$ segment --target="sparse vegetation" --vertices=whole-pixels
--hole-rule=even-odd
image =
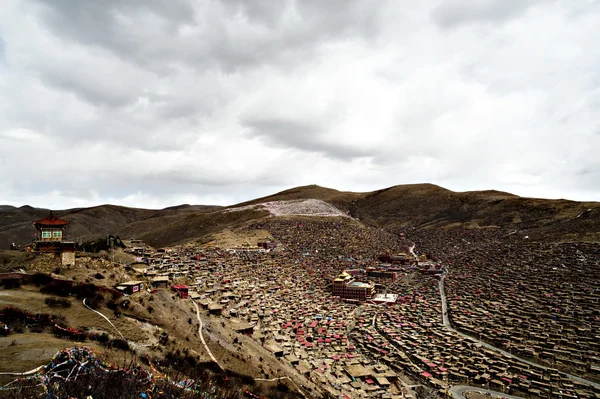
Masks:
[[[78,250],[85,252],[98,253],[101,251],[108,251],[111,247],[111,243],[113,248],[124,248],[126,247],[122,241],[119,236],[108,235],[110,236],[101,238],[94,241],[89,241],[79,245]]]
[[[2,287],[6,289],[15,289],[20,287],[21,285],[21,280],[17,278],[13,278],[15,279],[6,279],[2,281],[1,282]]]
[[[50,297],[45,299],[45,302],[48,306],[56,308],[67,308],[71,307],[71,303],[68,299]]]

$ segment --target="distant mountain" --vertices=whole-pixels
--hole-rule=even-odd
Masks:
[[[600,203],[542,199],[521,197],[513,194],[494,190],[459,192],[455,192],[433,184],[406,184],[366,193],[343,192],[314,185],[293,188],[265,197],[243,203],[238,205],[248,205],[271,201],[315,198],[331,203],[366,224],[382,227],[446,228],[459,227],[473,228],[492,227],[499,227],[525,231],[531,236],[550,239],[589,240],[600,240]]]
[[[600,240],[600,203],[526,198],[494,190],[463,192],[456,192],[431,184],[400,185],[366,193],[344,192],[314,185],[293,188],[261,198],[228,207],[183,204],[159,210],[141,209],[110,205],[55,211],[55,215],[71,222],[67,231],[71,239],[87,241],[109,234],[117,234],[124,238],[137,237],[154,246],[165,246],[201,239],[226,228],[236,228],[269,216],[269,212],[258,205],[266,202],[317,199],[328,203],[365,224],[387,228],[406,227],[419,229],[464,227],[469,228],[503,228],[529,235],[533,239],[564,240]],[[48,215],[49,210],[25,206],[18,208],[3,205],[0,214],[0,248],[9,246],[11,242],[22,244],[30,241],[35,231],[32,222]]]
[[[13,210],[17,208],[16,207],[9,205],[0,205],[0,212],[3,211]]]
[[[114,231],[122,226],[153,214],[157,211],[107,205],[88,208],[80,208],[54,211],[55,216],[62,218],[70,222],[68,233],[71,239],[75,240],[79,237],[84,240],[91,239]],[[31,241],[36,231],[33,226],[33,222],[47,216],[51,210],[35,208],[28,206],[24,206],[17,208],[0,212],[0,249],[7,248],[11,242],[23,244]]]

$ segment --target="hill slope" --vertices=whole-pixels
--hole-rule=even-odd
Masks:
[[[326,202],[366,224],[387,228],[410,227],[418,229],[464,227],[470,228],[497,227],[520,231],[534,238],[557,240],[600,240],[600,203],[526,198],[493,190],[465,192],[456,192],[431,184],[412,184],[395,186],[367,193],[343,192],[315,185],[299,187],[225,208],[211,206],[183,205],[157,210],[140,209],[109,205],[59,211],[54,214],[71,222],[69,232],[71,239],[89,240],[110,233],[120,235],[124,238],[132,236],[143,239],[154,246],[166,246],[199,239],[227,228],[236,228],[272,215],[266,209],[252,206],[269,202],[314,199]],[[31,222],[47,215],[49,210],[25,206],[18,208],[4,206],[0,212],[0,248],[9,246],[12,241],[21,244],[30,241],[35,231]]]
[[[346,192],[342,192],[334,189],[322,187],[317,185],[309,185],[289,189],[275,194],[234,205],[234,207],[246,206],[275,201],[287,201],[305,199],[318,199],[329,203],[344,211],[348,211],[352,202],[361,198],[365,193]]]
[[[67,235],[74,240],[80,238],[85,241],[114,231],[122,226],[150,216],[158,211],[132,208],[110,205],[104,205],[88,208],[80,208],[53,212],[57,217],[62,218],[70,222]],[[24,244],[31,241],[32,237],[36,232],[33,222],[49,215],[49,210],[25,206],[19,208],[0,212],[0,248],[8,248],[11,242],[19,244]]]
[[[319,199],[330,203],[365,223],[381,227],[411,226],[416,228],[463,227],[473,228],[482,227],[500,227],[525,231],[535,237],[553,239],[578,239],[595,240],[600,239],[600,202],[582,202],[519,197],[513,194],[493,190],[462,192],[455,192],[433,184],[409,184],[395,186],[372,192],[363,193],[343,192],[313,185],[295,188],[241,204],[240,205],[256,204],[271,201],[281,201],[312,198]]]

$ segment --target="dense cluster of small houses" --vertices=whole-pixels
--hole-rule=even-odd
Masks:
[[[144,290],[170,289],[182,298],[191,298],[210,314],[227,320],[233,330],[253,337],[283,362],[287,362],[335,398],[414,398],[414,386],[427,386],[445,394],[449,386],[463,384],[543,398],[600,398],[600,389],[567,377],[561,369],[589,377],[598,372],[598,338],[598,246],[529,248],[525,245],[504,246],[501,231],[482,232],[483,238],[458,230],[455,237],[437,237],[439,233],[388,231],[362,226],[348,218],[333,218],[329,221],[273,219],[248,228],[268,230],[274,238],[255,247],[224,248],[184,246],[155,250],[140,245],[129,249],[139,260],[131,266],[137,273],[137,280],[120,283],[117,289],[129,295]],[[333,281],[342,274],[372,284],[377,294],[359,300],[333,295]],[[455,328],[476,338],[468,339],[442,324],[442,301],[438,285],[441,275],[445,276],[451,320]],[[526,363],[484,346],[478,339],[551,365],[548,369]],[[410,254],[412,244],[407,235],[417,244],[417,251],[433,256],[444,266]],[[588,275],[574,278],[595,260],[595,271],[587,270]],[[566,280],[552,279],[556,270],[572,277]],[[550,254],[544,260],[535,258],[542,253]]]

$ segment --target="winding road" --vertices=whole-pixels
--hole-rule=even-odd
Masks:
[[[442,303],[442,321],[444,326],[451,331],[466,339],[468,339],[481,345],[491,350],[502,354],[508,357],[534,367],[546,370],[556,370],[555,368],[549,367],[535,363],[514,355],[510,353],[471,336],[460,332],[453,328],[449,320],[448,313],[447,300],[444,287],[444,280],[447,274],[446,268],[444,273],[441,277],[438,284]],[[589,385],[594,387],[600,389],[600,384],[581,377],[557,370],[562,375],[574,381]]]

